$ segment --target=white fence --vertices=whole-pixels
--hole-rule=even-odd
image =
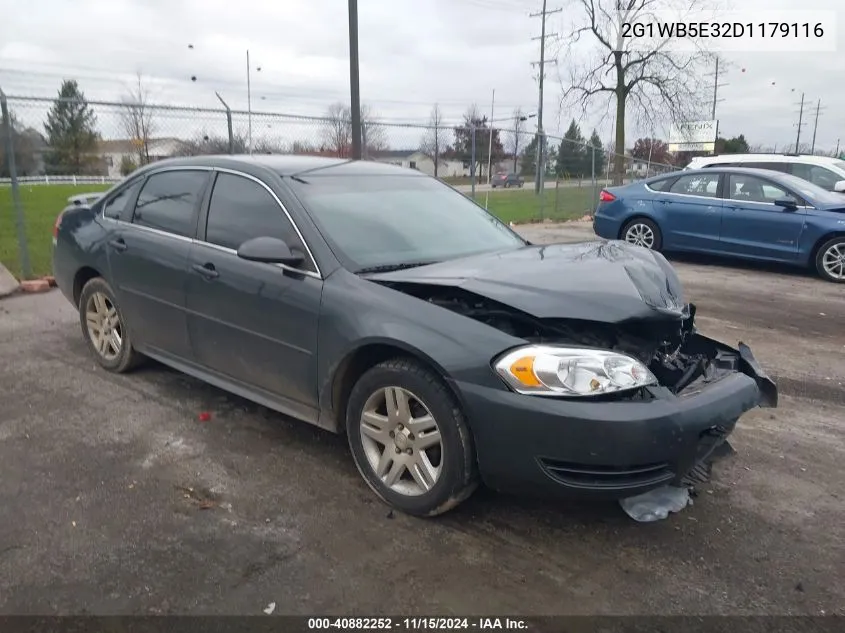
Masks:
[[[100,185],[118,183],[122,178],[113,178],[106,176],[76,176],[54,175],[41,175],[43,176],[23,177],[17,178],[19,186],[28,185],[47,185],[56,184],[83,185],[96,184]],[[11,186],[11,179],[7,178],[0,178],[0,186]]]

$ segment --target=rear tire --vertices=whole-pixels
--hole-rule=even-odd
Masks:
[[[86,283],[81,292],[79,302],[79,313],[80,323],[85,339],[98,362],[104,369],[116,373],[124,373],[137,366],[143,358],[132,346],[132,341],[113,291],[108,283],[102,277],[95,277]]]
[[[845,236],[841,236],[832,238],[821,245],[816,254],[815,261],[815,266],[818,273],[822,279],[836,283],[845,283]]]
[[[457,401],[438,376],[417,361],[406,359],[395,359],[380,363],[363,374],[353,388],[349,398],[346,415],[347,434],[353,458],[360,473],[372,490],[387,504],[407,514],[423,517],[439,515],[453,508],[469,497],[478,485],[475,452],[470,431]]]
[[[631,244],[642,246],[651,250],[659,251],[662,247],[662,234],[659,228],[655,222],[647,218],[639,217],[631,220],[624,225],[619,238]]]

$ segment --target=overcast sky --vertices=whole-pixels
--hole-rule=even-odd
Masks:
[[[76,77],[89,100],[119,100],[134,73],[142,72],[154,86],[154,102],[217,107],[214,91],[219,91],[233,109],[247,109],[246,50],[250,49],[253,110],[320,115],[332,101],[349,100],[347,0],[35,0],[39,10],[22,10],[21,0],[0,0],[0,85],[8,95],[54,96],[62,77]],[[488,113],[495,89],[495,119],[511,115],[516,106],[531,114],[538,109],[536,70],[530,62],[538,60],[540,20],[527,15],[540,9],[542,0],[358,0],[362,98],[386,120],[424,122],[433,103],[439,102],[448,120],[455,122],[472,102]],[[836,53],[730,53],[716,114],[724,135],[744,133],[751,143],[782,146],[794,142],[801,90],[808,102],[802,135],[810,140],[817,99],[822,99],[817,146],[832,150],[845,129],[845,28],[838,28]],[[577,111],[560,112],[558,70],[549,65],[546,83],[545,120],[548,133],[563,130]],[[549,31],[565,34],[579,14],[574,0],[549,1],[549,8],[565,8],[549,18]],[[743,12],[791,7],[789,0],[740,0]],[[606,141],[611,135],[612,115],[580,121],[587,136],[594,125]],[[801,8],[834,10],[845,17],[843,0],[803,0]],[[629,129],[628,145],[648,130]],[[417,143],[419,133],[408,130],[406,145]],[[167,122],[176,131],[178,119]]]

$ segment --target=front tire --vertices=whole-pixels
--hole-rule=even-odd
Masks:
[[[816,269],[818,273],[824,280],[836,283],[845,283],[845,237],[839,236],[826,241],[819,249],[816,254],[815,263]]]
[[[415,360],[395,359],[380,363],[363,374],[353,388],[349,400],[346,415],[347,435],[355,464],[367,484],[387,504],[407,514],[424,517],[439,515],[453,508],[469,497],[478,485],[475,453],[470,432],[458,402],[437,375]]]
[[[660,230],[656,223],[649,219],[640,217],[631,220],[625,224],[621,232],[621,239],[631,244],[642,246],[651,250],[659,251],[662,246],[662,235]]]
[[[98,277],[87,281],[81,292],[79,302],[79,317],[82,330],[89,347],[102,367],[116,373],[124,373],[137,366],[141,359],[140,354],[134,350],[129,333],[115,296],[110,286],[103,278]]]

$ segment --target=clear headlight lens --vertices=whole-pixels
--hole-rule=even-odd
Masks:
[[[494,361],[494,368],[510,387],[519,393],[528,394],[582,397],[600,395],[629,390],[644,386],[657,384],[657,379],[643,363],[627,355],[597,349],[531,345],[515,349]]]

